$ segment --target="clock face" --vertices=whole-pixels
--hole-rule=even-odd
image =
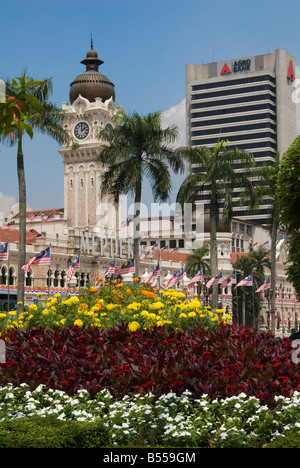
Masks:
[[[77,123],[74,129],[74,134],[77,139],[82,140],[86,138],[88,136],[89,132],[89,125],[85,122],[80,122],[78,123]]]

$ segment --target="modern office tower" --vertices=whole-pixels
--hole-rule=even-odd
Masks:
[[[254,155],[257,166],[273,164],[277,151],[282,155],[297,136],[296,123],[296,106],[292,98],[294,90],[295,72],[295,58],[284,50],[278,49],[274,53],[199,65],[186,64],[187,143],[191,146],[201,146],[214,147],[219,140],[228,140],[230,145],[245,149]],[[254,221],[259,224],[266,224],[270,206],[266,203],[260,206],[255,215],[250,216],[246,207],[241,207],[238,202],[240,190],[236,190],[234,198],[234,217]],[[198,195],[198,203],[204,203],[205,208],[209,208],[209,190]],[[198,170],[192,166],[191,171]]]

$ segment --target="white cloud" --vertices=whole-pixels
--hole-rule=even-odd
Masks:
[[[180,103],[172,107],[166,111],[162,113],[162,127],[165,128],[174,124],[178,127],[180,133],[180,137],[176,145],[178,147],[186,145],[186,101],[184,98]]]
[[[11,207],[16,203],[16,201],[15,197],[6,195],[1,192],[0,193],[0,220],[1,222],[1,218],[8,216],[10,212]]]

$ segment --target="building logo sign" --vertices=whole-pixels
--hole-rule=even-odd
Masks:
[[[233,67],[234,73],[242,72],[247,71],[251,71],[251,60],[249,59],[245,60],[243,60],[235,61]]]
[[[251,69],[252,63],[252,59],[248,58],[249,59],[244,59],[238,60],[231,62],[230,66],[226,63],[222,63],[221,62],[219,72],[220,70],[220,75],[228,75],[234,73],[238,73],[254,71]]]

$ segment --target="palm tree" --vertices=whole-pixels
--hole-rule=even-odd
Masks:
[[[187,256],[185,270],[188,277],[194,277],[199,270],[203,270],[202,271],[203,276],[210,273],[209,262],[205,258],[207,255],[209,250],[207,245],[204,244],[203,246],[194,249],[192,253]],[[201,292],[201,284],[202,283],[198,282],[198,297]]]
[[[7,103],[13,101],[15,105],[13,119],[4,127],[0,133],[0,141],[8,141],[12,144],[17,144],[17,168],[19,192],[19,246],[18,269],[18,300],[19,304],[18,311],[22,311],[24,302],[24,273],[22,268],[26,261],[26,183],[24,166],[23,143],[23,139],[25,132],[31,139],[36,131],[50,136],[60,143],[67,143],[69,136],[62,128],[63,112],[50,102],[49,98],[52,92],[52,81],[49,79],[38,81],[28,76],[25,71],[21,76],[6,83],[6,91],[8,98]]]
[[[139,277],[140,207],[142,192],[143,178],[147,177],[150,183],[155,201],[160,201],[164,202],[168,200],[172,187],[171,169],[176,173],[184,171],[184,164],[180,156],[176,154],[172,146],[178,138],[178,130],[176,126],[172,126],[165,129],[161,128],[161,112],[155,112],[142,117],[135,112],[128,116],[124,111],[120,111],[115,118],[116,125],[101,131],[99,137],[103,142],[104,146],[99,155],[99,160],[105,169],[102,178],[102,195],[108,195],[114,203],[118,203],[120,195],[131,193],[134,197],[134,252],[136,275]]]
[[[183,205],[183,203],[194,203],[198,194],[208,189],[210,193],[209,215],[210,219],[210,263],[211,275],[215,276],[218,272],[217,241],[216,239],[218,222],[221,215],[226,226],[229,225],[232,217],[232,199],[234,189],[241,187],[253,202],[256,195],[251,182],[251,173],[255,165],[254,157],[250,153],[238,148],[228,148],[225,141],[220,141],[214,148],[210,148],[203,146],[178,148],[176,152],[181,158],[185,158],[191,166],[196,165],[197,171],[191,172],[184,181],[179,190],[177,197],[177,201]],[[212,308],[216,309],[218,305],[218,285],[213,285],[212,302]],[[240,164],[245,169],[242,171],[235,171],[235,164]]]
[[[280,208],[277,195],[278,191],[277,186],[280,167],[280,155],[277,153],[274,163],[271,166],[265,165],[257,170],[258,182],[256,190],[258,195],[258,199],[255,203],[250,205],[250,207],[255,209],[259,202],[263,200],[267,200],[270,208],[268,227],[271,239],[271,252],[270,250],[271,258],[271,310],[275,312],[276,305],[275,301],[276,279],[276,256],[277,234],[279,226],[280,212]],[[271,332],[275,334],[275,313],[271,313]]]
[[[237,283],[244,278],[245,278],[251,274],[253,274],[254,266],[254,260],[248,255],[246,256],[238,256],[237,260],[232,267],[237,271]],[[245,326],[246,324],[246,298],[249,294],[249,287],[239,286],[237,293],[237,302],[240,293],[242,300],[242,325]],[[237,307],[238,309],[238,302]],[[251,290],[252,292],[252,287]]]
[[[255,326],[255,320],[260,311],[260,298],[257,300],[255,308],[255,300],[254,293],[265,281],[265,269],[271,269],[270,254],[269,250],[260,245],[256,250],[251,250],[249,255],[242,256],[238,256],[237,260],[233,266],[233,267],[239,274],[239,280],[251,275],[253,276],[253,286],[250,291],[249,287],[240,287],[242,299],[242,322],[244,326],[246,323],[246,309],[251,313],[253,326]]]
[[[265,269],[271,270],[270,251],[263,246],[259,246],[256,250],[251,250],[249,256],[251,260],[252,258],[253,264],[253,270],[254,292],[265,282]],[[256,303],[257,303],[257,315],[260,315],[260,295],[258,295]]]

